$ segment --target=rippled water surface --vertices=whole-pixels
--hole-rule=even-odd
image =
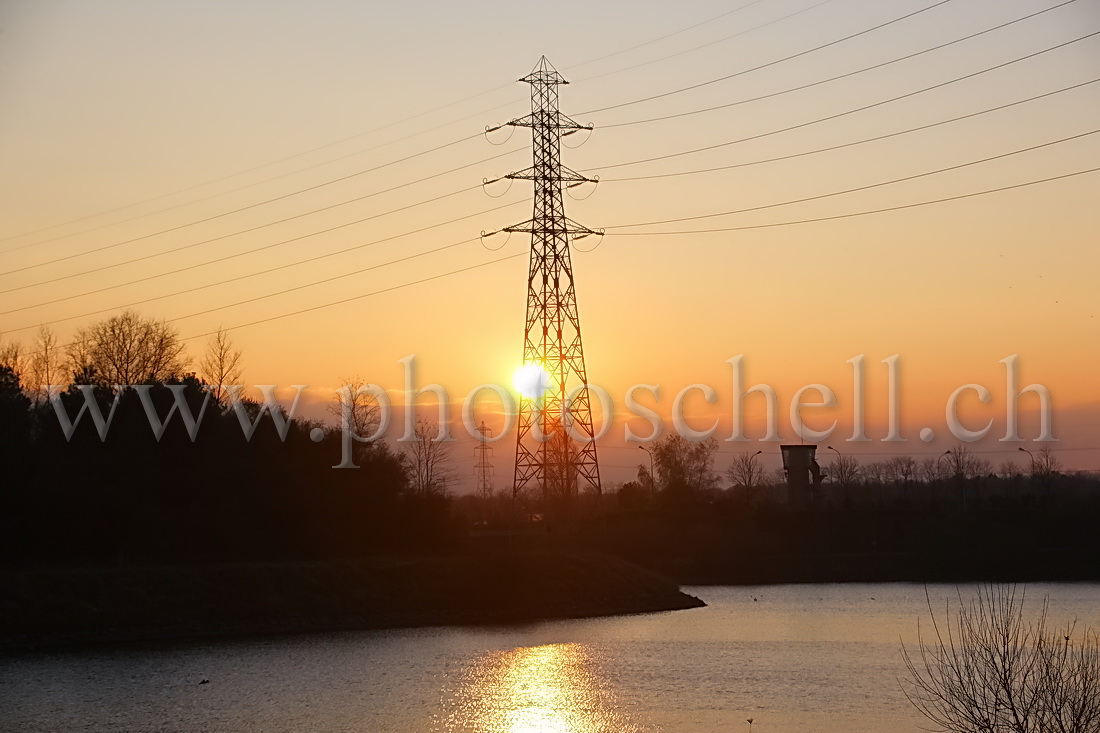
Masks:
[[[0,729],[7,731],[235,731],[272,733],[285,731],[544,733],[746,731],[751,717],[753,731],[841,731],[848,733],[919,730],[924,724],[900,694],[897,677],[904,673],[898,641],[914,642],[918,617],[928,618],[923,586],[896,583],[749,587],[701,587],[684,589],[708,602],[708,608],[677,612],[503,627],[429,629],[317,634],[278,638],[175,643],[16,656],[0,660]],[[1053,621],[1073,619],[1100,628],[1100,584],[1029,585],[1029,607],[1049,593]],[[937,610],[957,592],[953,586],[932,586],[928,589]]]

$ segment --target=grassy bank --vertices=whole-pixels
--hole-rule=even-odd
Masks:
[[[413,558],[348,562],[203,565],[154,567],[25,569],[0,572],[4,593],[0,603],[0,648],[13,649],[95,642],[108,642],[222,635],[455,624],[489,624],[684,609],[705,605],[666,579],[621,560],[593,554],[524,552],[502,557],[476,556]]]

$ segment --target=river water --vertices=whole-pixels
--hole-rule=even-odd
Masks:
[[[501,627],[442,627],[408,630],[311,634],[284,637],[182,642],[19,655],[0,660],[0,730],[21,733],[75,731],[253,732],[574,733],[663,731],[693,733],[728,731],[755,731],[834,731],[848,733],[915,731],[927,726],[901,694],[898,679],[905,671],[898,644],[915,642],[918,618],[928,621],[924,586],[904,584],[819,584],[779,586],[684,588],[709,603],[707,609]],[[1036,584],[1026,587],[1029,611],[1049,595],[1051,619],[1100,626],[1100,584]],[[934,609],[971,597],[973,588],[937,585],[927,587]]]

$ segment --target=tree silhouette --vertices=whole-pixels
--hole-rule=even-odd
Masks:
[[[750,490],[760,483],[763,477],[764,470],[758,459],[758,453],[744,453],[737,454],[727,471],[727,476],[732,484],[742,486]]]
[[[961,444],[943,453],[943,459],[947,474],[958,480],[969,479],[987,475],[992,472],[992,467],[989,462],[976,456],[965,444]]]
[[[21,344],[17,341],[5,341],[0,333],[0,367],[5,367],[11,371],[15,376],[21,376],[23,371],[23,356]]]
[[[834,483],[845,489],[852,487],[859,481],[862,471],[862,466],[857,458],[849,454],[840,454],[830,463],[828,472]]]
[[[410,483],[414,495],[421,497],[438,497],[447,495],[448,486],[453,479],[453,472],[450,464],[451,458],[451,444],[438,439],[439,433],[439,424],[420,419],[416,424],[413,441],[409,443],[405,456],[407,461]]]
[[[94,378],[106,385],[121,385],[126,386],[164,381],[183,372],[183,346],[174,327],[163,321],[143,317],[132,311],[125,312],[78,330],[69,347],[70,367],[75,375],[83,374],[87,378]]]
[[[220,327],[208,343],[206,351],[199,364],[199,374],[209,385],[214,398],[220,405],[226,405],[227,393],[226,387],[239,384],[243,373],[242,360],[242,351],[234,346],[228,331]]]
[[[902,652],[909,674],[902,682],[906,696],[920,713],[944,730],[956,733],[1030,733],[1034,732],[1093,733],[1100,729],[1100,637],[1088,627],[1077,634],[1073,624],[1057,630],[1047,626],[1047,602],[1036,621],[1027,624],[1023,614],[1023,595],[1013,586],[984,586],[967,607],[961,604],[952,619],[949,608],[942,620],[937,620],[929,602],[933,633],[927,637],[919,635],[915,656],[903,645]]]
[[[38,395],[45,396],[42,388],[49,385],[59,385],[63,377],[62,362],[56,335],[48,326],[42,326],[36,334],[34,345],[29,361],[29,383],[27,387]]]
[[[699,442],[693,442],[676,433],[671,433],[656,442],[653,447],[654,464],[659,486],[666,501],[675,505],[687,505],[693,503],[707,492],[715,488],[718,479],[713,470],[713,457],[717,449],[717,443],[713,438]]]

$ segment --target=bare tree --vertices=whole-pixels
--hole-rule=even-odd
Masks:
[[[350,379],[345,378],[341,379],[343,386],[340,391],[341,399],[328,407],[329,412],[342,423],[344,416],[344,403],[348,405],[349,426],[358,436],[366,437],[374,433],[380,423],[381,411],[376,398],[372,394],[360,390],[368,384],[364,380],[357,376]]]
[[[871,461],[863,466],[862,470],[868,482],[872,484],[882,485],[886,483],[889,477],[890,471],[886,461]]]
[[[1054,455],[1051,447],[1044,445],[1037,453],[1031,462],[1029,473],[1033,478],[1046,479],[1060,472],[1062,467],[1060,462]]]
[[[755,453],[744,452],[736,456],[727,471],[727,477],[732,484],[742,486],[750,490],[760,483],[763,476],[764,470],[758,459],[759,452]]]
[[[916,473],[918,480],[928,484],[944,478],[942,462],[938,458],[927,458],[923,459],[918,463]]]
[[[862,471],[862,467],[858,460],[853,456],[845,454],[840,454],[830,463],[828,473],[837,484],[846,489],[858,483]]]
[[[895,456],[886,462],[887,473],[890,480],[896,483],[907,484],[915,478],[917,470],[917,463],[911,456]]]
[[[235,347],[227,330],[220,327],[209,342],[206,351],[199,365],[199,374],[211,387],[211,392],[218,403],[224,405],[227,397],[227,386],[239,384],[242,376],[242,351]]]
[[[677,433],[671,433],[655,443],[653,447],[654,464],[660,488],[671,496],[686,498],[698,495],[715,487],[718,478],[713,471],[713,456],[717,449],[717,442],[712,438],[699,442],[692,442]]]
[[[411,486],[416,496],[446,496],[449,485],[454,477],[451,465],[451,444],[439,439],[439,427],[437,423],[432,423],[422,419],[417,421],[414,433],[414,440],[410,443],[405,456]]]
[[[1026,623],[1023,614],[1023,595],[1013,586],[984,586],[968,606],[961,604],[953,619],[948,608],[943,619],[938,621],[928,600],[933,633],[925,639],[919,628],[915,656],[901,645],[909,676],[901,680],[904,694],[920,713],[944,730],[954,733],[1094,733],[1100,729],[1100,637],[1089,627],[1076,634],[1075,623],[1056,630],[1047,627],[1047,601],[1035,623]]]
[[[998,475],[1003,478],[1012,479],[1017,479],[1022,476],[1023,472],[1015,462],[1010,460],[1006,460],[1001,463],[998,469]]]
[[[943,453],[942,459],[945,465],[947,474],[957,479],[968,479],[986,475],[992,472],[992,466],[988,461],[979,458],[963,443]]]
[[[0,333],[0,367],[5,367],[11,370],[14,375],[19,376],[23,376],[24,362],[22,347],[18,341],[9,340],[5,341]]]
[[[79,330],[70,345],[68,356],[76,380],[89,376],[106,385],[133,385],[165,380],[183,372],[183,346],[175,329],[164,321],[144,318],[132,311],[125,312]]]
[[[74,384],[96,384],[102,381],[98,378],[93,361],[93,352],[95,344],[90,329],[80,328],[74,333],[69,342],[65,347],[65,357],[64,364]]]
[[[357,376],[353,378],[341,378],[343,385],[338,391],[339,399],[328,406],[329,413],[335,417],[341,429],[345,429],[344,420],[348,421],[347,428],[351,429],[356,437],[367,438],[375,433],[381,422],[381,410],[377,400],[373,394],[363,390],[367,383]],[[365,460],[376,445],[376,441],[364,442],[355,440],[352,448],[355,461]]]
[[[57,337],[49,327],[43,325],[36,334],[34,345],[29,361],[29,382],[27,386],[37,394],[41,394],[42,387],[59,384],[62,377],[62,361]]]

